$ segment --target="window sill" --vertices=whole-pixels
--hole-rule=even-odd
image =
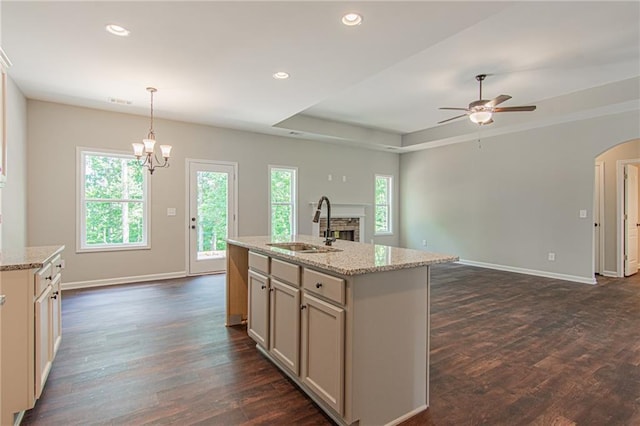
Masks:
[[[143,250],[150,250],[151,246],[147,244],[143,245],[139,245],[117,246],[103,246],[87,248],[78,248],[75,253],[90,253],[109,252],[120,251]]]

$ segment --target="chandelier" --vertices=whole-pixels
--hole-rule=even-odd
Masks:
[[[151,100],[150,117],[150,129],[147,138],[143,139],[142,143],[133,143],[134,156],[135,155],[141,167],[147,167],[151,175],[156,168],[160,168],[169,167],[169,160],[172,147],[171,145],[160,145],[161,153],[164,161],[161,163],[154,150],[156,141],[153,129],[153,95],[158,89],[149,86],[146,90],[150,93]]]

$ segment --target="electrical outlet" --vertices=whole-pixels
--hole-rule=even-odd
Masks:
[[[555,253],[551,252],[549,252],[548,255],[548,260],[551,261],[555,261]]]
[[[167,208],[167,216],[176,216],[176,208]]]
[[[426,247],[427,245],[427,241],[428,240],[424,239],[422,241],[422,246]]]
[[[582,218],[587,218],[587,210],[581,209],[579,212],[579,217]]]
[[[342,176],[342,181],[345,182],[347,182],[347,176],[345,175]]]
[[[328,174],[328,181],[332,181],[332,174]]]

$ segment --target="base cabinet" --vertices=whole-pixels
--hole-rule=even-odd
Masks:
[[[345,310],[306,293],[302,296],[302,363],[302,382],[339,414],[343,416],[344,362],[344,348]]]
[[[266,348],[269,346],[269,295],[270,289],[269,282],[269,278],[257,272],[250,271],[248,278],[248,325],[247,329],[249,336],[253,338],[256,342]]]
[[[8,301],[2,310],[1,333],[2,347],[1,367],[2,397],[1,425],[13,425],[20,412],[33,408],[37,399],[41,396],[53,362],[61,341],[62,332],[61,311],[61,279],[62,261],[59,253],[46,261],[40,269],[21,269],[0,272],[3,289]]]
[[[307,265],[297,265],[279,258],[248,251],[249,300],[248,333],[257,343],[257,348],[285,373],[340,426],[398,424],[428,408],[429,300],[429,267],[418,267],[349,276],[342,276]]]
[[[270,306],[270,338],[269,349],[270,353],[295,375],[298,375],[300,370],[299,356],[300,348],[300,290],[290,285],[288,285],[272,277],[271,283]]]

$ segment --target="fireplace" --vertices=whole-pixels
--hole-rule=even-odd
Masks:
[[[356,217],[352,218],[332,218],[331,222],[332,236],[338,239],[360,242],[360,218]],[[327,226],[327,218],[321,218],[319,225],[319,236],[324,237]]]
[[[358,242],[366,241],[365,228],[365,212],[368,204],[348,203],[332,203],[331,225],[333,237],[344,240],[348,240]],[[323,207],[323,214],[318,223],[312,223],[311,234],[323,237],[327,226],[326,209]],[[309,202],[311,217],[313,217],[317,206],[316,202]]]

